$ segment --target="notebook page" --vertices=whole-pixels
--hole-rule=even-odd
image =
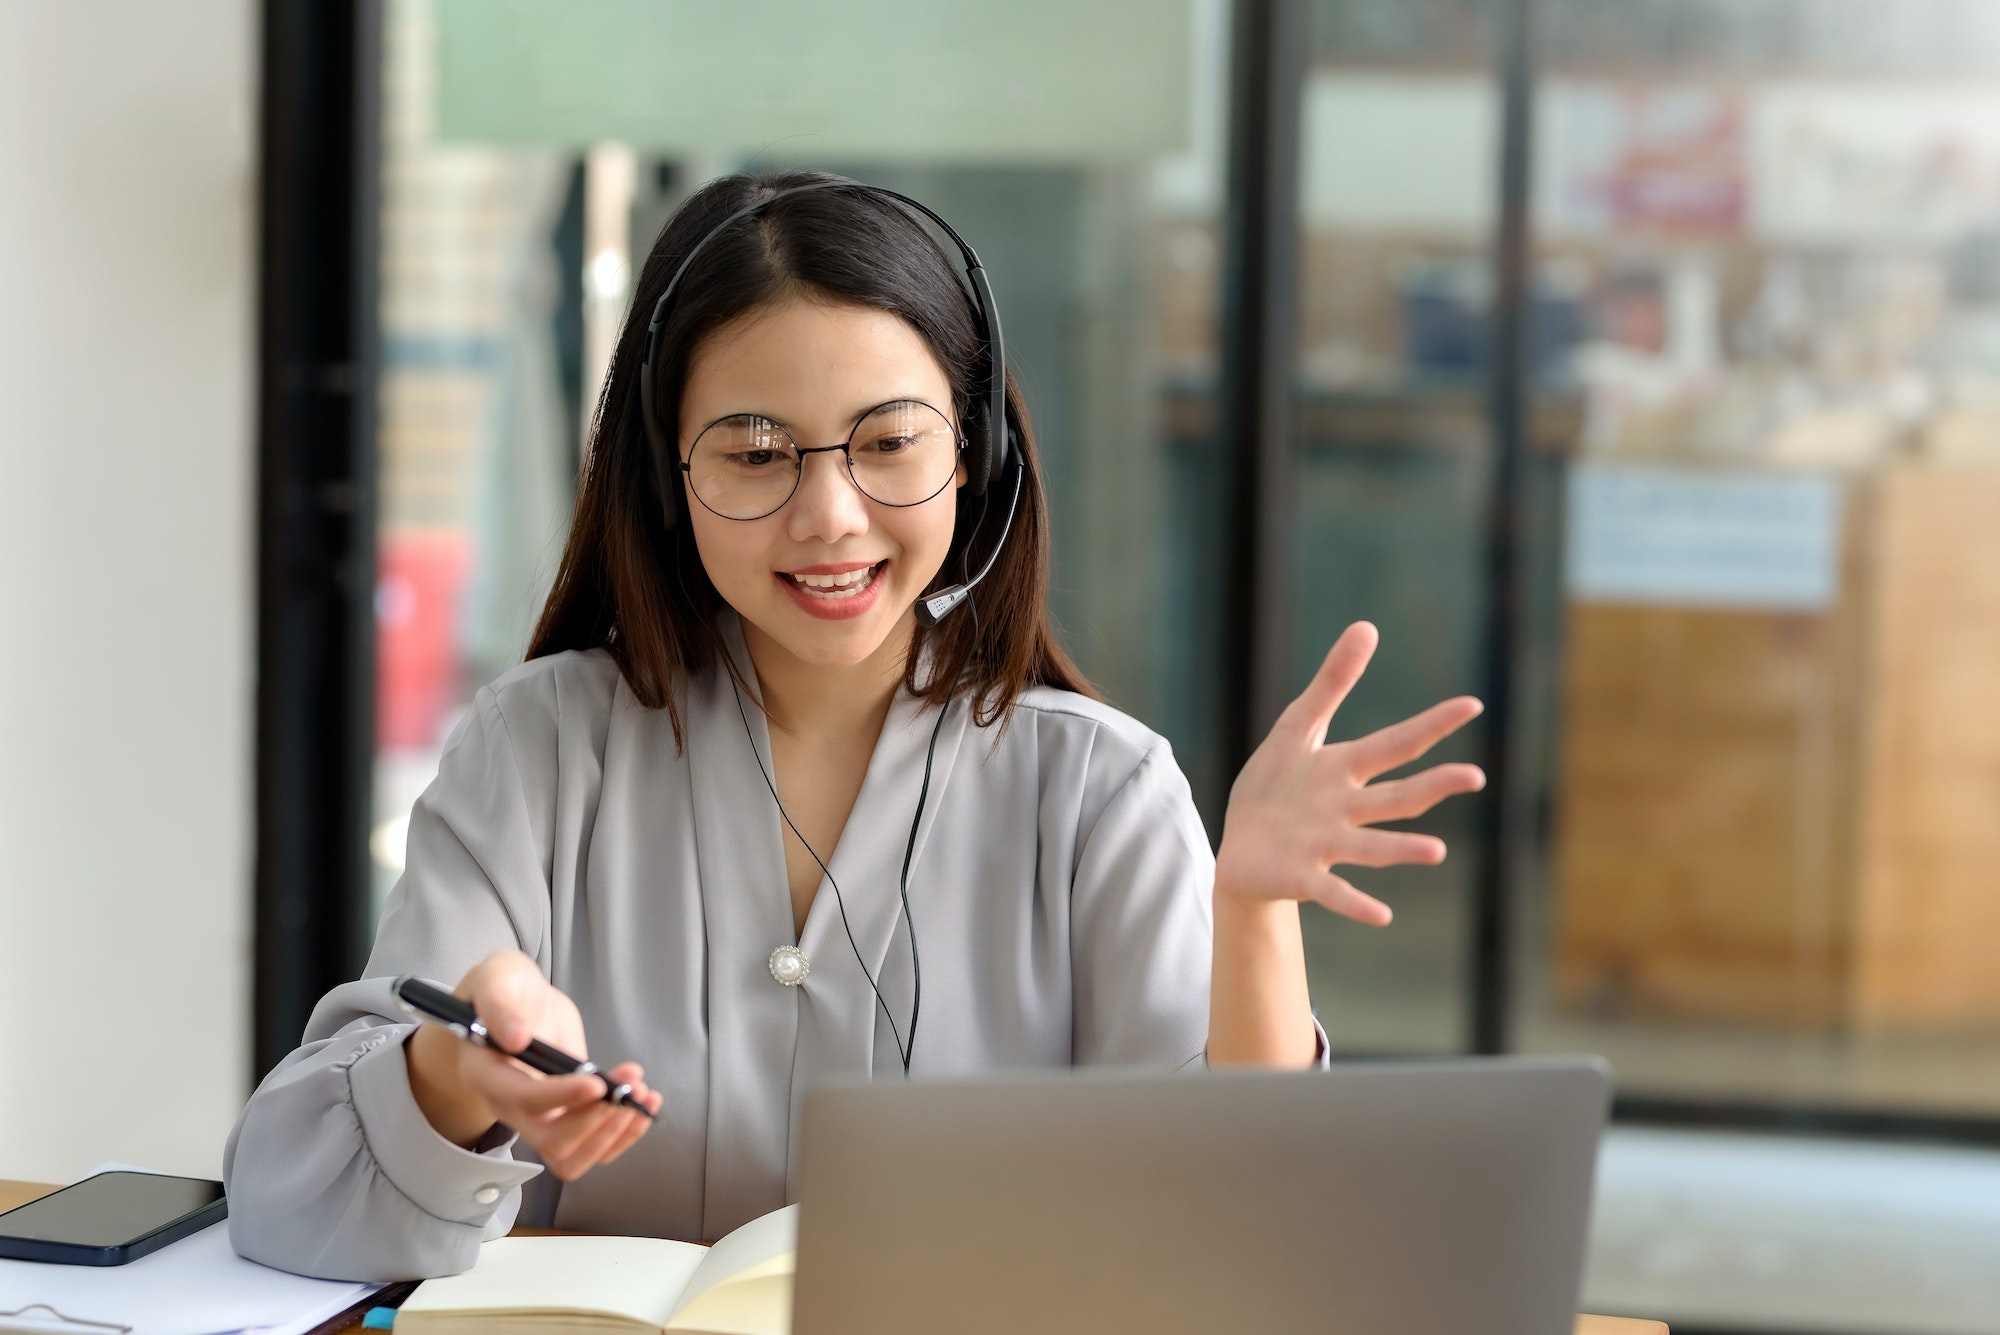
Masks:
[[[689,1298],[676,1313],[666,1329],[696,1335],[790,1335],[796,1254],[788,1253],[730,1277]]]
[[[693,1244],[643,1237],[577,1236],[501,1238],[483,1243],[475,1267],[461,1274],[425,1281],[402,1307],[399,1315],[428,1312],[527,1311],[547,1313],[608,1313],[656,1328],[663,1327],[708,1249]]]
[[[715,1243],[686,1282],[681,1307],[689,1305],[703,1293],[739,1273],[795,1252],[797,1246],[798,1206],[790,1205],[754,1219],[728,1234]]]

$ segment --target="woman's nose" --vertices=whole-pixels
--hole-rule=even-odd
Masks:
[[[805,455],[797,491],[788,507],[790,535],[794,540],[832,541],[867,530],[868,522],[866,503],[850,475],[845,454],[836,450]]]

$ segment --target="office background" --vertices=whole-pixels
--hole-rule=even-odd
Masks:
[[[1314,998],[1342,1055],[1597,1050],[1621,1076],[1587,1302],[1707,1330],[2000,1331],[2000,988],[1991,944],[2000,915],[2000,177],[2000,3],[1978,0],[1035,0],[716,7],[647,0],[391,0],[351,5],[6,1],[0,21],[0,400],[0,622],[11,636],[0,688],[0,1176],[69,1179],[106,1157],[209,1173],[249,1082],[292,1044],[313,998],[356,968],[402,854],[403,820],[470,692],[516,660],[561,542],[580,435],[635,266],[670,209],[708,177],[744,167],[826,166],[919,195],[958,223],[994,273],[1052,477],[1058,620],[1075,655],[1113,701],[1169,735],[1214,831],[1233,766],[1342,624],[1376,619],[1385,649],[1338,725],[1354,733],[1461,690],[1496,706],[1456,754],[1486,761],[1500,782],[1429,823],[1454,849],[1445,868],[1375,876],[1399,914],[1387,934],[1311,919]]]

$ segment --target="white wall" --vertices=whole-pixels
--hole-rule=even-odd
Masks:
[[[224,1136],[247,1091],[252,842],[254,158],[257,62],[255,9],[245,0],[0,0],[0,1177],[66,1181],[106,1159],[216,1175]]]

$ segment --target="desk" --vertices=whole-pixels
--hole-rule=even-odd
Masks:
[[[1667,1326],[1655,1322],[1579,1315],[1574,1335],[1667,1335]],[[0,1211],[11,1209],[56,1189],[50,1185],[0,1180]],[[545,1230],[522,1230],[526,1232],[541,1232]],[[349,1330],[358,1329],[358,1323]]]

